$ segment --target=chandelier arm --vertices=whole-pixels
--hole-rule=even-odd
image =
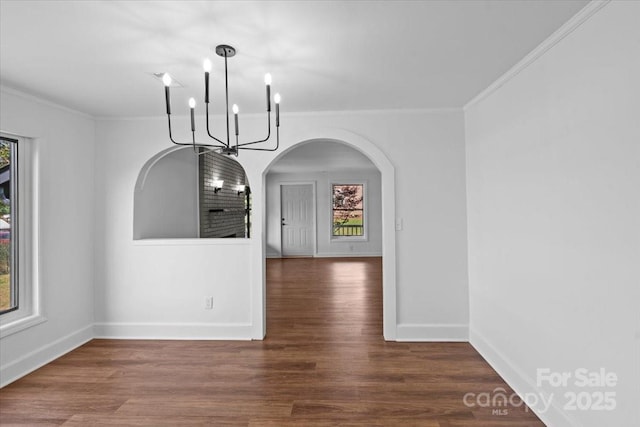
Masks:
[[[277,151],[279,147],[279,127],[277,127],[276,130],[276,144],[275,148],[263,148],[245,147],[241,146],[237,148],[239,149],[257,151],[268,151],[266,152],[273,151]]]
[[[171,115],[169,114],[167,114],[168,123],[169,137],[171,141],[171,142],[177,145],[181,145],[181,143],[179,143],[173,139],[172,134],[172,130],[171,121],[170,119]]]
[[[172,128],[171,124],[170,115],[167,115],[168,119],[169,137],[172,143],[176,145],[185,146],[202,147],[225,148],[224,144],[223,146],[218,145],[208,144],[196,143],[195,140],[195,133],[192,133],[192,142],[187,143],[183,143],[175,141],[172,136]]]
[[[227,148],[223,146],[205,144],[199,143],[196,142],[195,144],[192,142],[184,143],[172,141],[175,145],[185,146],[189,146],[193,147],[194,146],[197,148],[203,148],[207,147],[218,148]]]
[[[256,144],[268,141],[271,136],[270,114],[270,111],[268,111],[268,132],[266,138],[259,140],[251,142],[243,143],[239,144],[239,147]]]
[[[247,147],[249,148],[240,147],[241,150],[261,151],[271,152],[276,151],[277,151],[277,148],[266,149],[264,148],[255,148]]]
[[[175,145],[184,146],[189,146],[199,148],[211,148],[211,151],[215,151],[213,149],[218,149],[227,148],[224,146],[214,145],[198,143],[196,141],[195,145],[193,142],[183,143],[172,141]]]
[[[221,144],[226,145],[224,142],[214,136],[210,133],[209,118],[209,105],[208,101],[205,105],[206,113],[206,128],[208,136]]]

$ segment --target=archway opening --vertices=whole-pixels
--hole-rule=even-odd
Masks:
[[[396,340],[396,320],[395,245],[395,176],[393,167],[386,156],[375,145],[361,137],[341,130],[322,132],[328,136],[303,139],[278,155],[263,171],[263,198],[266,202],[263,217],[263,227],[265,231],[263,251],[268,258],[282,256],[271,244],[282,238],[282,233],[278,231],[281,219],[279,203],[273,201],[278,199],[277,194],[281,189],[279,183],[274,197],[274,180],[270,178],[270,173],[283,174],[282,166],[288,167],[286,161],[279,165],[280,159],[296,158],[294,150],[312,151],[324,147],[340,147],[344,154],[348,152],[354,156],[351,160],[347,155],[333,160],[336,164],[326,165],[334,169],[342,168],[348,172],[350,163],[356,158],[363,157],[378,175],[375,185],[379,200],[379,220],[373,227],[379,235],[379,245],[377,251],[369,246],[369,252],[364,254],[357,249],[361,244],[375,239],[360,241],[345,241],[326,239],[336,247],[342,245],[342,249],[337,253],[320,250],[319,236],[316,236],[315,248],[312,256],[319,258],[338,254],[343,257],[351,254],[353,258],[360,256],[382,255],[382,293],[383,335],[386,340]],[[318,180],[315,180],[316,192],[325,191],[325,200],[332,199],[329,184],[333,180],[328,176],[322,179],[322,189],[318,190]],[[324,209],[323,215],[327,220],[327,230],[331,226],[328,220],[331,214],[331,204],[325,203],[329,206],[315,206],[316,213]],[[266,292],[263,292],[263,307],[266,307]],[[340,178],[341,184],[353,184]],[[293,182],[304,179],[299,175]],[[331,171],[325,170],[326,174],[330,175]],[[348,177],[342,177],[349,181]],[[314,179],[308,180],[313,183]]]

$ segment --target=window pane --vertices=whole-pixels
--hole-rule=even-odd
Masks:
[[[13,207],[14,203],[15,175],[16,141],[3,138],[0,141],[0,313],[12,310],[16,308],[18,299],[14,268],[15,262],[14,254],[15,250],[14,234],[11,228],[15,225],[13,220],[15,216]]]
[[[363,211],[364,202],[363,195],[364,193],[362,184],[343,184],[339,185],[333,185],[333,227],[332,236],[364,236],[364,209]]]

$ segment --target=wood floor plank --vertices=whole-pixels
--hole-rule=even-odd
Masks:
[[[463,399],[466,393],[489,393],[500,388],[509,393],[513,392],[468,343],[407,343],[385,342],[382,336],[382,264],[380,258],[325,259],[300,258],[296,259],[270,259],[267,263],[267,338],[263,341],[245,342],[237,341],[94,340],[0,390],[0,425],[47,426],[205,426],[370,426],[475,427],[498,426],[529,427],[544,425],[524,407],[508,408],[508,412],[492,412],[492,408],[467,407]]]
[[[97,427],[139,427],[141,426],[174,427],[178,426],[183,427],[218,426],[222,427],[229,426],[239,426],[248,424],[248,417],[243,418],[233,417],[213,417],[191,416],[137,416],[114,414],[107,416],[92,414],[76,414],[63,424],[64,427],[84,427],[88,426]]]

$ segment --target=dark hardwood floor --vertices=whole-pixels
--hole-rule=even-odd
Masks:
[[[395,426],[400,425],[442,427],[473,426],[539,426],[543,425],[526,407],[471,408],[462,401],[466,393],[491,393],[498,388],[513,392],[468,343],[405,343],[385,342],[382,338],[381,262],[380,258],[322,259],[269,259],[267,271],[267,338],[263,341],[188,341],[94,340],[12,384],[0,390],[0,425],[133,426],[247,425],[252,426]],[[503,415],[491,412],[499,408]]]

